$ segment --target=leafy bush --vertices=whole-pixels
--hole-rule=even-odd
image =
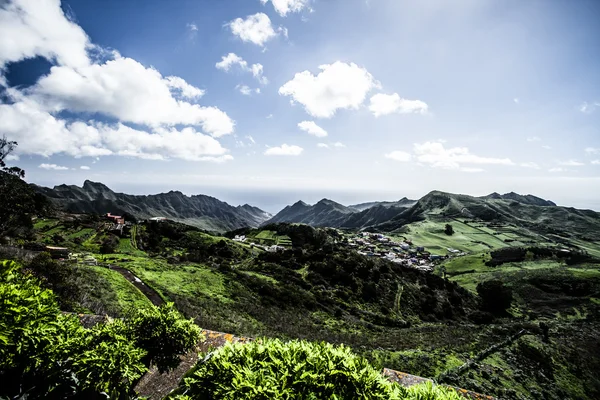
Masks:
[[[482,309],[492,313],[499,314],[504,313],[511,305],[513,297],[512,289],[504,285],[503,281],[497,280],[488,280],[478,284],[476,288],[477,292],[481,298],[482,302]]]
[[[198,364],[194,373],[184,381],[185,394],[174,397],[180,400],[190,399],[387,399],[459,399],[456,394],[447,390],[431,386],[406,389],[385,379],[381,373],[374,368],[364,359],[352,353],[348,347],[302,341],[292,341],[287,343],[274,339],[262,339],[246,344],[229,344],[215,351]]]
[[[173,303],[169,303],[158,308],[154,307],[138,311],[136,315],[128,321],[129,323],[130,334],[137,346],[147,351],[144,361],[149,366],[151,362],[162,372],[176,368],[180,362],[179,356],[192,349],[198,342],[201,336],[200,329],[190,320],[184,319],[174,307]]]
[[[125,334],[126,330],[122,322],[100,325],[90,330],[84,329],[76,317],[60,313],[55,297],[51,291],[42,289],[35,278],[20,273],[18,264],[12,262],[5,262],[0,265],[0,304],[4,304],[0,311],[0,378],[4,384],[0,386],[0,396],[40,398],[65,398],[77,395],[93,398],[103,392],[116,397],[128,394],[134,381],[138,379],[146,369],[142,362],[145,351],[136,348]]]
[[[151,363],[156,364],[162,372],[175,367],[179,364],[179,356],[191,349],[199,341],[200,329],[189,320],[184,320],[171,304],[162,307],[139,310],[132,318],[97,325],[91,329],[84,329],[76,316],[61,314],[54,294],[49,290],[41,288],[37,279],[31,275],[21,273],[19,265],[13,262],[2,262],[0,266],[0,366],[0,397],[59,398],[97,398],[104,393],[113,398],[126,398],[132,394],[132,387]]]

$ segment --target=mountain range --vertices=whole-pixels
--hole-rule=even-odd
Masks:
[[[76,213],[91,213],[104,214],[109,212],[115,214],[128,213],[139,219],[143,219],[155,217],[163,217],[193,225],[211,231],[226,231],[248,226],[256,227],[269,219],[272,215],[254,206],[247,204],[235,207],[213,197],[202,195],[187,196],[177,190],[153,195],[132,195],[114,192],[104,184],[86,180],[81,187],[73,185],[61,185],[50,188],[34,185],[35,189],[48,197],[55,206],[66,211]]]
[[[71,185],[61,185],[50,188],[33,185],[35,189],[49,198],[57,208],[76,213],[128,213],[139,219],[163,217],[193,225],[207,230],[221,232],[246,227],[252,227],[281,222],[307,224],[316,227],[328,227],[354,229],[368,228],[383,231],[392,231],[412,222],[423,220],[432,216],[475,218],[487,221],[500,220],[546,232],[558,232],[573,229],[579,236],[594,232],[600,232],[600,212],[557,206],[554,202],[531,195],[521,195],[513,192],[504,194],[493,193],[486,196],[478,197],[433,191],[418,200],[403,198],[397,201],[371,202],[346,206],[329,199],[323,199],[313,205],[300,201],[286,207],[274,216],[252,205],[232,206],[213,197],[202,195],[187,196],[178,191],[149,195],[132,195],[114,192],[103,184],[86,180],[82,187]]]

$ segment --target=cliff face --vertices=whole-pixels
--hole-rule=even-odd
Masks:
[[[56,206],[66,211],[77,213],[92,213],[103,214],[109,212],[114,214],[123,213],[128,213],[140,219],[155,217],[164,217],[197,226],[204,229],[215,231],[225,231],[248,226],[255,228],[272,216],[261,209],[248,205],[234,207],[213,197],[202,195],[187,196],[177,190],[153,195],[132,195],[114,192],[104,184],[86,180],[82,187],[71,185],[61,185],[50,188],[35,186],[36,190],[48,197]]]

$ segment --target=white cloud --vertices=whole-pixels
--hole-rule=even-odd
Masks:
[[[294,13],[302,11],[305,8],[309,7],[310,0],[271,0],[273,6],[276,11],[280,16],[285,17],[289,13]],[[261,0],[262,4],[266,4],[269,0]]]
[[[325,143],[319,143],[318,142],[317,147],[322,148],[328,148],[332,147],[337,148],[345,148],[346,146],[346,145],[340,142],[330,142],[329,144]]]
[[[14,154],[9,154],[3,159],[6,161],[19,161],[20,159],[20,157],[18,155]]]
[[[55,164],[51,164],[43,163],[39,165],[38,168],[49,170],[69,170],[69,168],[64,166],[60,166]]]
[[[225,56],[222,56],[222,60],[215,64],[216,68],[228,72],[233,65],[238,65],[242,71],[247,72],[251,72],[255,79],[257,79],[261,84],[265,85],[269,82],[267,78],[263,75],[263,66],[259,63],[253,64],[249,67],[247,62],[243,58],[239,56],[234,53],[229,53]]]
[[[99,113],[114,117],[120,120],[154,127],[164,125],[168,126],[178,124],[200,126],[209,134],[218,137],[234,132],[234,121],[224,112],[215,107],[206,107],[180,100],[174,97],[174,93],[185,98],[202,96],[203,91],[186,83],[183,79],[175,77],[163,78],[157,70],[145,67],[131,58],[118,57],[103,64],[96,64],[76,69],[63,66],[52,67],[50,73],[39,80],[36,84],[25,93],[49,111],[56,112],[63,110],[82,112]]]
[[[596,109],[596,108],[600,107],[600,102],[595,102],[589,103],[584,101],[578,108],[580,112],[587,114],[589,114],[593,113]]]
[[[548,171],[552,173],[563,172],[567,172],[567,170],[559,167],[554,167],[556,168],[552,168],[548,170]]]
[[[87,50],[93,47],[83,29],[65,17],[60,7],[60,0],[33,1],[29,0],[14,0],[10,2],[3,2],[0,11],[0,71],[10,62],[16,62],[28,58],[32,58],[38,55],[70,67],[86,67],[90,62]]]
[[[239,91],[241,93],[244,95],[249,96],[252,94],[252,90],[249,86],[245,85],[237,85],[236,87]]]
[[[379,87],[379,84],[367,70],[353,63],[348,64],[337,60],[334,64],[319,65],[321,72],[315,76],[309,71],[305,71],[295,74],[294,78],[283,85],[279,90],[279,95],[290,96],[292,100],[303,105],[307,113],[314,117],[325,118],[331,118],[338,109],[358,109],[363,103],[368,92],[374,88]]]
[[[183,125],[200,126],[208,133],[216,137],[233,132],[234,122],[222,111],[214,107],[204,107],[184,100],[200,98],[204,92],[179,77],[164,77],[155,69],[145,67],[133,59],[121,57],[117,51],[111,51],[92,44],[84,31],[63,13],[59,0],[34,1],[30,0],[13,0],[4,3],[0,11],[0,69],[7,63],[37,56],[45,57],[54,64],[48,75],[41,78],[34,86],[22,91],[15,88],[8,88],[11,102],[34,102],[41,113],[55,114],[62,111],[74,113],[82,112],[113,117],[121,121],[145,125],[154,128],[164,126]]]
[[[520,99],[518,98],[514,98],[513,101],[515,104],[519,104],[520,103]]]
[[[265,85],[269,83],[268,79],[264,76],[263,75],[263,68],[262,64],[258,63],[251,65],[251,67],[252,73],[255,79],[256,78],[261,84]]]
[[[273,114],[270,114],[266,116],[266,119],[272,119],[274,117]]]
[[[540,169],[540,167],[537,163],[533,162],[525,162],[518,165],[525,168]]]
[[[569,160],[567,161],[562,161],[558,163],[559,165],[566,166],[581,166],[585,165],[584,163],[574,160]]]
[[[234,53],[229,53],[225,56],[222,56],[222,60],[214,65],[217,68],[225,71],[229,71],[232,65],[239,65],[242,69],[246,70],[248,67],[247,62],[243,58],[239,56]]]
[[[80,169],[83,170],[90,170],[90,167],[88,166],[80,166]]]
[[[264,153],[266,155],[283,155],[298,156],[303,152],[303,148],[299,147],[300,146],[283,144],[278,147],[271,147],[267,149]]]
[[[325,137],[328,135],[326,131],[322,128],[317,125],[314,121],[303,121],[299,123],[298,122],[298,127],[309,134],[318,137]]]
[[[198,26],[194,23],[187,23],[186,26],[187,32],[187,36],[188,40],[193,41],[194,41],[198,33]]]
[[[593,165],[600,165],[600,159],[598,160],[592,160],[591,163]]]
[[[252,143],[253,146],[256,143],[254,138],[250,135],[246,135],[248,136],[244,136]]]
[[[419,144],[414,143],[414,155],[418,162],[430,165],[435,168],[454,169],[461,169],[462,164],[503,165],[515,165],[510,159],[506,158],[483,157],[471,154],[468,148],[464,147],[457,147],[446,149],[442,143],[438,142],[427,142]]]
[[[428,110],[428,106],[425,102],[418,100],[408,100],[402,98],[396,93],[389,95],[379,93],[371,97],[369,106],[369,110],[377,117],[394,113],[405,114],[411,113],[426,114]]]
[[[198,132],[193,127],[187,127],[180,130],[173,128],[157,127],[150,132],[131,128],[120,123],[112,124],[105,124],[93,121],[87,122],[76,121],[72,122],[65,121],[37,108],[37,104],[27,100],[12,104],[0,104],[0,132],[19,142],[19,146],[16,151],[21,154],[35,154],[46,156],[57,154],[64,154],[76,157],[92,157],[116,155],[153,159],[161,159],[176,158],[193,161],[203,161],[205,156],[214,157],[226,156],[227,151],[216,139]]]
[[[168,87],[180,93],[181,97],[189,99],[194,99],[202,97],[205,93],[204,90],[200,89],[189,84],[183,79],[179,77],[174,76],[170,76],[165,78],[165,82]]]
[[[527,142],[537,142],[541,141],[541,138],[536,136],[531,136],[533,137],[527,137]]]
[[[586,154],[592,155],[593,154],[600,154],[600,148],[586,147],[585,150]]]
[[[408,162],[412,159],[412,155],[410,153],[402,151],[392,151],[392,152],[385,154],[385,158],[388,158],[397,161],[404,162]]]
[[[238,36],[243,42],[250,42],[263,47],[265,43],[274,38],[283,32],[286,37],[287,35],[287,29],[284,33],[284,28],[280,28],[276,31],[272,26],[270,18],[265,13],[255,13],[257,14],[247,16],[246,19],[237,18],[227,24],[234,35]]]
[[[551,146],[547,145],[544,145],[541,147],[547,150],[551,149]]]

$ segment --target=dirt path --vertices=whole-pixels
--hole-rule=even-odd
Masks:
[[[109,268],[118,272],[126,279],[130,282],[136,287],[151,301],[153,305],[158,306],[165,304],[164,300],[160,296],[155,290],[151,288],[147,285],[130,271],[122,267],[114,265],[109,265]]]

